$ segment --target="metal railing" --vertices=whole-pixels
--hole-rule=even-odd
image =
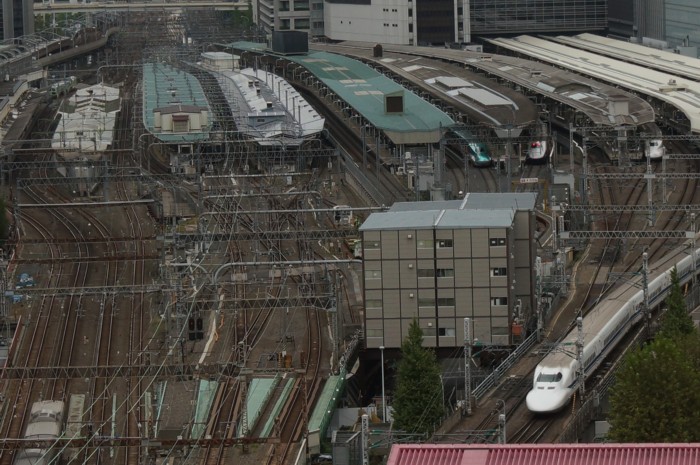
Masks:
[[[538,342],[537,332],[534,332],[527,338],[488,376],[471,392],[477,401],[481,398],[493,387],[494,387],[502,375],[510,368]]]

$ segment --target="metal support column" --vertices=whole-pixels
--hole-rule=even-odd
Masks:
[[[644,252],[642,257],[643,259],[642,278],[642,282],[644,305],[643,311],[644,317],[644,322],[647,339],[651,337],[650,330],[650,322],[651,316],[649,302],[648,275],[648,253]]]
[[[653,187],[654,189],[653,181],[655,177],[653,171],[652,172],[651,160],[648,155],[646,158],[646,173],[645,177],[647,180],[647,196],[649,212],[648,221],[648,226],[651,227],[655,224],[656,216],[654,207],[653,202]],[[650,141],[646,141],[647,147]]]
[[[464,318],[464,354],[465,372],[464,376],[465,392],[463,415],[471,415],[472,412],[471,399],[472,394],[471,389],[471,352],[472,342],[470,318]]]
[[[583,402],[585,395],[585,369],[583,357],[584,338],[583,329],[583,317],[578,317],[576,321],[578,334],[576,343],[578,368],[579,393],[581,402]]]
[[[361,418],[361,435],[362,457],[362,465],[369,465],[369,417],[367,414],[363,414]]]

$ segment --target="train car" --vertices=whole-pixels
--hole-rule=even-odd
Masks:
[[[50,94],[52,98],[57,98],[62,96],[75,89],[76,84],[77,80],[75,76],[70,76],[70,77],[57,82],[51,85],[50,90]]]
[[[651,135],[651,139],[641,140],[644,144],[644,159],[648,158],[652,161],[660,161],[665,154],[665,149],[662,138],[662,133],[659,127],[654,123],[641,125],[639,132],[647,135]]]
[[[34,403],[31,409],[29,422],[25,430],[24,439],[45,440],[57,439],[62,435],[65,406],[64,402],[60,401],[40,401]],[[51,448],[49,449],[24,449],[19,451],[15,457],[13,465],[45,465],[56,463],[56,459],[58,454],[57,448]]]
[[[634,323],[642,317],[644,296],[640,277],[621,286],[598,304],[583,319],[584,346],[583,354],[584,374],[589,375],[596,369]],[[573,394],[581,381],[578,376],[579,362],[569,354],[563,351],[554,350],[547,355],[535,369],[532,390],[527,394],[526,403],[529,410],[534,413],[544,414],[558,411],[568,404]],[[649,276],[649,300],[651,308],[660,304],[669,292],[671,284],[671,271],[676,267],[681,285],[685,284],[692,278],[693,266],[693,257],[687,253],[687,248],[683,247],[674,251],[652,266]],[[573,329],[561,342],[561,346],[574,347],[577,339],[577,330]],[[700,252],[698,248],[695,257]]]
[[[85,394],[73,394],[70,397],[66,421],[65,432],[64,436],[67,438],[80,438],[83,436],[82,432],[85,398]],[[77,462],[80,449],[76,448],[68,448],[62,457],[69,463],[80,463]]]
[[[552,153],[554,144],[548,144],[548,140],[544,139],[533,141],[528,149],[526,157],[526,162],[533,164],[542,164],[547,162]]]
[[[457,137],[451,141],[452,144],[459,146],[460,150],[467,158],[471,166],[478,167],[491,167],[493,164],[493,160],[486,145],[475,137],[468,131],[465,129],[452,129],[452,133]]]

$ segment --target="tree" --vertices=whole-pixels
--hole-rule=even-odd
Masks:
[[[611,426],[609,437],[615,442],[696,442],[700,440],[700,356],[700,340],[696,334],[680,335],[675,339],[663,337],[657,339],[648,345],[627,355],[622,366],[617,374],[610,398],[611,408],[609,419]]]
[[[423,333],[415,318],[410,325],[408,335],[402,343],[402,356],[398,364],[394,393],[393,408],[394,424],[396,428],[407,432],[425,435],[432,431],[436,423],[444,414],[444,406],[442,400],[442,385],[440,377],[441,373],[435,354],[432,350],[423,347]]]
[[[686,335],[695,332],[695,326],[688,312],[678,276],[677,270],[675,266],[671,272],[671,283],[670,292],[666,299],[667,311],[663,318],[661,327],[658,336],[661,337],[674,338],[680,335]]]

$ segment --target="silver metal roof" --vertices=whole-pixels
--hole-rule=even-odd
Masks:
[[[462,199],[443,201],[413,202],[400,202],[393,204],[389,211],[371,214],[361,227],[359,231],[376,230],[423,229],[431,228],[442,229],[474,228],[481,227],[511,227],[515,212],[519,210],[534,210],[537,193],[469,193]]]
[[[398,202],[393,204],[389,211],[393,212],[408,211],[437,210],[446,210],[450,209],[465,210],[512,209],[513,210],[532,210],[535,208],[537,193],[527,192],[525,193],[467,193],[463,199],[440,201],[416,202]]]
[[[371,214],[361,226],[359,231],[386,230],[425,229],[496,228],[506,228],[511,226],[513,222],[514,212],[507,209],[485,210],[460,210],[451,209],[445,210],[399,211],[391,211]]]
[[[684,113],[690,123],[690,130],[696,133],[700,132],[700,83],[680,78],[676,75],[657,71],[644,67],[560,44],[531,36],[521,36],[510,39],[503,38],[488,40],[492,43],[516,52],[566,68],[653,97],[672,105]]]

